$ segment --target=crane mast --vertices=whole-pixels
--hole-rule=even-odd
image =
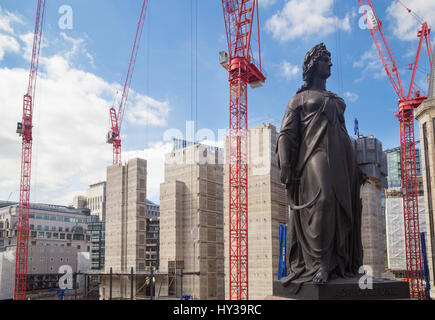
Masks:
[[[129,66],[119,107],[117,113],[114,107],[109,108],[111,128],[107,136],[107,143],[113,144],[113,165],[121,165],[121,130],[123,118],[133,75],[143,29],[148,5],[148,0],[144,0],[141,11],[137,27],[136,34],[131,54]]]
[[[14,300],[24,300],[26,297],[27,275],[28,252],[29,230],[30,183],[31,175],[32,142],[33,112],[37,75],[39,60],[45,11],[45,0],[38,0],[31,62],[28,87],[27,92],[24,96],[23,101],[23,111],[22,122],[17,123],[17,132],[22,138],[22,149],[21,164],[20,187],[19,212],[17,230],[16,257],[14,291]]]
[[[229,141],[228,145],[229,163],[229,273],[229,299],[234,300],[248,300],[248,295],[248,130],[247,116],[248,109],[247,84],[254,88],[262,86],[266,79],[261,70],[261,61],[258,12],[258,0],[222,0],[228,47],[228,53],[220,51],[220,63],[229,73]],[[257,67],[252,57],[251,42],[252,30],[255,14],[257,18],[258,44],[260,65]]]
[[[399,109],[394,115],[399,119],[402,181],[403,206],[404,214],[404,223],[407,277],[410,287],[410,293],[412,298],[424,299],[424,294],[421,249],[419,225],[418,194],[418,188],[415,143],[414,130],[414,109],[418,107],[427,97],[420,95],[420,92],[414,90],[415,77],[423,44],[425,43],[427,47],[430,66],[432,63],[432,50],[430,40],[430,30],[426,22],[423,22],[421,28],[418,32],[419,44],[415,61],[411,66],[412,76],[410,87],[407,96],[404,90],[397,65],[392,54],[382,28],[382,23],[376,14],[371,0],[358,0],[368,24],[374,42],[387,74],[399,99]],[[405,8],[410,12],[412,10]]]

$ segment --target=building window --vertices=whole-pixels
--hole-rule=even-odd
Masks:
[[[65,239],[65,234],[63,233],[60,234],[60,239]]]
[[[51,232],[46,232],[46,238],[49,239],[51,238]]]
[[[40,225],[38,225],[37,228],[37,230],[42,230],[42,226]]]
[[[44,226],[44,230],[47,231],[49,230],[49,226]]]
[[[77,245],[77,249],[80,250],[81,248],[81,246],[79,245]]]
[[[38,234],[38,238],[44,238],[44,232],[39,232]]]
[[[71,234],[67,234],[67,239],[70,240],[72,239],[72,235]]]

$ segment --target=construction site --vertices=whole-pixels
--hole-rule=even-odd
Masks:
[[[20,159],[11,159],[19,164],[17,199],[0,199],[0,300],[274,300],[274,283],[290,273],[289,258],[293,253],[287,248],[288,228],[295,209],[289,207],[287,186],[282,183],[281,164],[276,156],[281,128],[272,108],[281,116],[286,105],[273,105],[280,99],[275,92],[263,99],[261,93],[268,85],[279,87],[287,102],[290,95],[287,85],[282,88],[273,73],[278,63],[268,56],[275,54],[262,44],[272,39],[273,22],[283,17],[287,9],[300,10],[305,0],[288,0],[284,9],[272,15],[273,4],[269,7],[257,0],[219,0],[219,46],[228,46],[216,53],[212,66],[217,68],[216,87],[203,89],[202,84],[201,65],[212,68],[198,52],[205,44],[201,36],[210,29],[198,27],[198,11],[209,19],[206,6],[198,5],[198,0],[183,0],[190,15],[186,30],[190,37],[183,45],[190,54],[186,56],[191,68],[180,84],[189,88],[190,108],[185,115],[198,126],[198,94],[218,91],[218,79],[224,79],[225,92],[214,101],[214,96],[199,109],[211,107],[199,116],[218,122],[223,113],[227,130],[220,141],[214,141],[201,132],[181,137],[174,134],[165,143],[166,149],[160,153],[146,146],[144,140],[159,135],[147,127],[152,108],[140,111],[137,106],[139,82],[144,82],[144,66],[139,58],[158,44],[150,43],[147,19],[155,22],[163,17],[154,15],[154,0],[139,0],[126,20],[130,24],[122,36],[131,45],[115,51],[124,52],[122,72],[122,81],[109,108],[105,105],[106,118],[101,120],[108,130],[106,137],[98,137],[98,143],[111,150],[112,161],[97,165],[102,174],[83,179],[78,172],[88,165],[94,167],[99,152],[87,154],[88,160],[72,170],[71,180],[88,189],[81,191],[74,185],[63,194],[64,204],[46,203],[58,193],[55,185],[34,194],[33,167],[41,156],[32,157],[43,121],[33,122],[38,110],[33,102],[38,98],[37,83],[49,75],[37,71],[45,63],[43,53],[52,43],[43,36],[51,31],[45,24],[51,4],[49,0],[29,0],[36,16],[30,53],[30,73],[26,71],[27,90],[22,100],[7,108],[20,108],[21,117],[16,129],[21,144]],[[376,0],[353,0],[352,9],[359,10],[367,28],[358,31],[372,49],[370,56],[383,72],[375,81],[394,87],[375,94],[384,96],[389,106],[379,105],[376,95],[364,95],[365,102],[390,111],[380,127],[390,127],[367,135],[360,133],[356,116],[363,118],[364,110],[352,107],[357,100],[342,92],[350,114],[355,117],[355,135],[349,137],[355,153],[358,167],[366,179],[359,192],[362,204],[361,234],[364,274],[380,279],[405,281],[409,286],[409,299],[430,300],[435,294],[435,221],[433,212],[435,187],[435,69],[430,24],[410,7],[419,1],[391,1],[391,6],[419,25],[406,45],[412,50],[410,65],[411,80],[408,91],[402,81],[405,77],[400,48],[390,47],[392,33],[382,24],[388,11],[377,10]],[[3,57],[2,26],[13,21],[11,12],[0,4],[0,63]],[[158,113],[163,113],[164,104],[143,95],[146,106],[155,104]],[[300,85],[300,67],[294,66],[297,81],[291,87],[291,95]],[[258,121],[248,117],[248,102],[254,106]],[[339,0],[328,13],[341,14]],[[188,105],[178,93],[167,97]],[[60,153],[73,155],[76,151],[65,147]],[[0,188],[12,188],[0,176]],[[305,52],[315,42],[303,42]],[[346,85],[339,75],[337,89]],[[340,43],[340,34],[336,35],[330,42]],[[288,81],[294,76],[289,66],[287,70]],[[176,122],[185,121],[177,111]],[[295,57],[299,63],[304,55],[299,54]],[[135,149],[152,151],[134,153]],[[333,61],[339,70],[344,66]],[[8,21],[2,11],[9,12]],[[46,191],[47,198],[39,196]]]

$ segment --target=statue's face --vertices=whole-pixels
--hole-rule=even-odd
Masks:
[[[333,65],[329,56],[325,54],[317,61],[317,65],[316,72],[321,79],[326,79],[330,77],[331,73],[331,69],[332,65]]]

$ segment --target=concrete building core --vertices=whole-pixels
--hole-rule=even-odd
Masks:
[[[124,273],[130,273],[132,267],[134,272],[138,272],[145,271],[146,229],[146,194],[147,160],[135,158],[120,166],[114,165],[107,168],[107,185],[106,194],[107,200],[106,207],[105,272]],[[129,298],[131,293],[130,280],[126,277],[114,277],[112,283],[112,298],[117,299]],[[103,281],[100,293],[103,300],[109,298],[109,280],[107,276]],[[138,284],[135,278],[133,291],[136,291]]]
[[[425,220],[427,228],[426,233],[427,260],[428,260],[431,291],[431,296],[435,297],[435,223],[433,210],[435,205],[434,189],[435,185],[435,63],[432,68],[430,79],[428,99],[423,102],[414,112],[414,116],[419,123],[422,155],[423,180],[424,194],[424,201],[426,209],[425,214]]]
[[[372,136],[367,137],[359,137],[355,142],[355,147],[357,160],[359,167],[369,179],[367,183],[361,187],[360,194],[362,202],[362,215],[361,232],[363,247],[363,265],[371,267],[374,278],[381,278],[385,270],[385,231],[384,227],[385,223],[382,208],[382,196],[383,192],[387,187],[387,158],[382,148],[382,143],[377,139]]]
[[[168,282],[162,290],[170,296],[179,296],[181,288],[180,278],[172,281],[176,273],[181,271],[185,273],[182,278],[182,295],[189,295],[196,299],[224,299],[224,275],[223,228],[223,176],[222,153],[220,149],[199,144],[195,144],[182,148],[174,148],[173,152],[166,155],[165,164],[165,180],[160,186],[160,273],[169,273]]]
[[[275,155],[277,136],[276,127],[270,124],[264,124],[248,130],[248,241],[248,263],[249,299],[263,299],[269,295],[273,295],[273,281],[277,279],[279,254],[279,225],[288,223],[288,213],[285,187],[280,181],[280,173]],[[228,237],[229,231],[229,220],[228,216],[229,204],[228,197],[229,193],[228,186],[228,137],[225,142],[226,157],[224,183],[224,193],[225,275],[225,298],[229,300],[229,241]]]
[[[82,209],[87,208],[87,200],[85,196],[80,195],[73,197],[73,202],[72,207],[76,208],[77,209]]]

